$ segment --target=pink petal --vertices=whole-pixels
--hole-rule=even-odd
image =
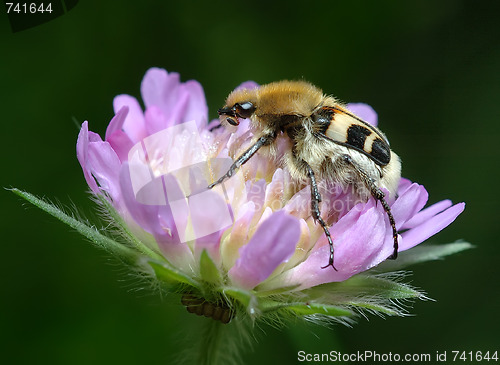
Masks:
[[[169,109],[161,109],[167,117],[168,123],[170,125],[180,124],[186,121],[196,120],[194,118],[189,120],[184,120],[184,117],[188,109],[189,101],[189,94],[185,89],[182,84],[178,87],[175,104],[171,105]]]
[[[225,238],[224,244],[221,248],[221,254],[223,258],[223,266],[229,269],[233,266],[238,258],[238,248],[241,248],[244,244],[248,242],[248,232],[255,214],[255,204],[252,202],[248,202],[239,208],[239,214],[235,221],[229,236]]]
[[[151,68],[145,75],[141,85],[141,92],[146,108],[146,109],[154,105],[162,111],[166,119],[171,123],[177,124],[195,120],[199,128],[206,128],[208,109],[203,90],[201,86],[197,81],[191,80],[185,83],[180,83],[180,78],[178,73],[172,73],[168,74],[166,70],[157,68]]]
[[[416,214],[410,219],[404,223],[401,229],[406,229],[413,228],[423,223],[432,217],[453,205],[452,204],[451,200],[444,200],[434,204],[427,208],[422,210]]]
[[[139,203],[136,197],[132,184],[129,165],[126,161],[122,166],[120,173],[120,184],[125,204],[132,217],[142,229],[152,234],[162,230],[154,226],[158,221],[158,205],[148,205]],[[171,235],[175,235],[173,231]]]
[[[177,101],[177,89],[179,88],[180,80],[179,82],[180,77],[178,73],[173,72],[168,74],[166,70],[158,68],[150,68],[146,73],[141,84],[141,93],[146,109],[153,105],[160,108],[166,116],[169,114],[169,110],[173,108]]]
[[[253,81],[249,80],[242,83],[237,87],[236,86],[235,90],[244,89],[254,89],[259,87],[260,85],[257,83]]]
[[[163,187],[166,194],[168,203],[159,205],[159,215],[162,225],[163,230],[175,227],[175,230],[179,233],[179,242],[185,242],[189,239],[186,239],[185,234],[188,225],[190,210],[189,206],[185,198],[185,194],[180,184],[174,175],[170,174],[161,176],[163,183]]]
[[[240,257],[236,262],[235,266],[229,270],[229,276],[233,283],[245,289],[251,289],[270,276],[275,269],[293,255],[297,243],[300,237],[300,224],[297,219],[281,211],[277,211],[261,224],[247,245],[240,249]]]
[[[258,211],[264,206],[265,202],[265,195],[266,183],[265,179],[261,179],[257,181],[253,180],[249,180],[245,183],[247,194],[247,200],[252,201],[255,205],[255,209]]]
[[[128,160],[128,154],[133,145],[133,143],[129,136],[123,131],[123,125],[128,114],[129,109],[128,106],[123,106],[113,118],[110,122],[106,131],[105,139],[111,146],[117,154],[121,162]]]
[[[125,105],[124,105],[117,111],[115,115],[110,122],[106,130],[105,136],[105,140],[108,140],[110,136],[117,132],[119,132],[123,131],[123,125],[127,116],[129,111],[129,107]]]
[[[145,116],[145,120],[146,128],[148,135],[151,135],[161,131],[171,126],[168,122],[164,114],[160,108],[154,105],[152,105],[146,109]]]
[[[371,198],[366,204],[359,204],[364,209],[359,213],[359,218],[356,220],[356,213],[351,216],[346,215],[339,221],[349,226],[345,228],[333,226],[331,232],[333,234],[334,240],[338,240],[338,245],[335,264],[340,272],[346,272],[350,276],[365,270],[379,263],[378,256],[382,253],[384,259],[389,256],[391,247],[387,247],[386,240],[389,230],[389,225],[384,209]]]
[[[220,251],[219,249],[221,237],[225,229],[229,228],[233,223],[229,208],[227,203],[219,194],[214,191],[206,191],[189,197],[189,208],[191,215],[191,220],[195,235],[196,240],[195,245],[195,252],[196,256],[200,255],[203,250],[207,250],[209,256],[213,259],[216,264],[220,264]]]
[[[311,214],[311,195],[310,188],[311,187],[307,186],[295,194],[288,202],[284,208],[285,212],[292,214],[298,218],[307,219]]]
[[[208,124],[206,128],[209,130],[216,128],[211,132],[214,133],[219,133],[223,131],[224,129],[224,127],[219,127],[220,123],[221,124],[219,119],[212,119]]]
[[[428,194],[426,190],[423,186],[414,183],[401,195],[396,199],[395,203],[391,206],[391,210],[395,220],[397,229],[399,229],[406,221],[412,217],[424,207],[426,203],[428,198]]]
[[[380,256],[385,257],[389,256],[391,249],[387,244],[386,239],[387,226],[384,222],[384,215],[383,210],[376,206],[372,198],[367,204],[359,204],[345,215],[341,220],[331,227],[330,231],[333,237],[335,252],[334,264],[338,271],[330,267],[324,269],[320,268],[328,264],[330,246],[325,245],[313,251],[305,261],[282,275],[279,279],[282,286],[301,284],[302,289],[328,282],[342,281],[356,274],[376,265],[381,261]]]
[[[103,142],[97,134],[88,131],[88,122],[84,122],[78,137],[77,146],[77,157],[81,165],[87,182],[92,191],[97,194],[104,190],[111,197],[117,205],[121,199],[119,184],[119,177],[118,173],[121,163],[115,152],[107,142]]]
[[[116,115],[123,107],[127,106],[129,110],[127,116],[123,122],[122,129],[126,133],[133,143],[137,143],[147,136],[144,117],[142,109],[138,102],[134,97],[127,95],[119,95],[114,98],[113,103],[114,110]]]
[[[401,195],[413,184],[410,180],[403,177],[400,178],[397,194],[400,195]]]
[[[378,116],[374,109],[369,105],[364,103],[348,103],[347,108],[363,120],[370,124],[374,126],[377,126],[378,122]]]
[[[88,147],[88,165],[92,173],[99,185],[101,190],[105,191],[110,195],[114,202],[118,203],[121,199],[119,183],[119,174],[118,174],[121,164],[119,159],[115,152],[107,142],[91,142]]]
[[[403,239],[400,245],[400,251],[404,251],[426,240],[446,227],[454,221],[460,213],[461,214],[465,207],[465,203],[459,203],[438,214],[406,232],[401,235]]]
[[[91,171],[88,165],[88,151],[89,139],[88,122],[84,121],[81,128],[78,136],[76,149],[77,151],[77,158],[81,166],[86,180],[88,185],[95,194],[100,193],[98,186],[95,180],[92,176]]]
[[[189,96],[188,104],[183,118],[183,122],[187,122],[193,120],[197,122],[198,128],[205,128],[208,120],[208,107],[206,101],[204,92],[201,84],[194,80],[188,80],[184,85],[184,87]]]
[[[188,246],[180,240],[178,229],[186,229],[179,224],[180,220],[175,221],[172,212],[170,205],[148,205],[139,203],[136,198],[130,176],[130,169],[127,162],[123,164],[120,173],[120,184],[125,204],[130,215],[139,226],[147,232],[153,235],[165,257],[173,264],[178,264],[182,267],[186,267],[187,263],[193,261],[193,256]],[[171,191],[178,191],[171,177],[166,176],[163,181],[168,184]],[[182,209],[177,208],[177,213],[187,215],[187,208],[182,213]],[[150,201],[161,200],[160,198],[151,197]],[[153,189],[150,194],[154,194]],[[185,217],[186,222],[188,217]]]
[[[278,168],[273,175],[271,182],[267,186],[265,192],[265,200],[267,204],[274,208],[273,210],[278,210],[281,206],[281,202],[283,194],[284,184],[284,174],[282,169]]]

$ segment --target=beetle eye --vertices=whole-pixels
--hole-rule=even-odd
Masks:
[[[254,112],[256,108],[255,107],[252,102],[246,102],[239,104],[239,103],[234,105],[233,109],[236,114],[240,117],[245,119],[250,117]]]

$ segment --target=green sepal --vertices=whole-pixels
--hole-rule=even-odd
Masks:
[[[427,299],[424,293],[406,284],[398,282],[398,276],[401,277],[402,273],[392,273],[393,279],[387,274],[380,274],[376,276],[361,274],[356,275],[345,281],[339,282],[322,284],[312,288],[303,291],[306,296],[318,302],[325,303],[332,303],[344,305],[361,310],[365,310],[393,316],[398,315],[404,315],[404,310],[397,306],[394,301],[417,298],[422,299]]]
[[[447,244],[437,245],[420,245],[408,250],[401,252],[396,260],[387,260],[371,270],[378,272],[385,272],[399,270],[408,266],[428,261],[437,260],[442,258],[474,247],[473,245],[468,242],[462,241],[455,241],[457,242]]]
[[[276,312],[289,306],[291,304],[281,301],[276,301],[270,298],[261,297],[257,297],[253,292],[245,291],[245,290],[230,288],[232,289],[224,289],[224,293],[225,293],[235,299],[242,304],[245,308],[250,317],[254,319],[260,315],[266,313]]]
[[[311,303],[307,304],[295,302],[289,302],[283,301],[283,297],[279,300],[274,300],[270,298],[261,297],[257,298],[252,292],[236,288],[224,288],[223,293],[236,300],[244,306],[251,317],[255,317],[259,314],[269,313],[284,310],[292,312],[299,315],[322,314],[332,316],[349,316],[353,315],[353,312],[347,309],[325,304]]]
[[[213,284],[217,284],[221,283],[222,279],[220,272],[215,264],[208,254],[207,250],[203,250],[200,257],[200,276],[206,281]]]
[[[275,295],[283,294],[294,291],[296,289],[301,286],[299,285],[301,284],[295,284],[297,285],[292,285],[269,290],[260,290],[260,288],[258,285],[255,289],[257,297],[263,297]]]
[[[232,288],[224,288],[222,291],[223,294],[228,296],[234,299],[239,302],[245,307],[249,307],[252,301],[254,301],[255,296],[250,292],[242,289],[236,288],[230,287]]]
[[[254,294],[253,292],[242,289],[236,288],[230,287],[232,288],[224,288],[222,291],[223,294],[228,296],[240,303],[246,310],[246,311],[251,318],[254,319],[262,313],[261,302]]]
[[[164,260],[163,256],[157,252],[153,250],[147,246],[142,242],[131,232],[126,223],[121,216],[107,199],[104,195],[98,194],[96,196],[99,200],[100,204],[106,209],[106,211],[118,226],[124,234],[124,236],[137,250],[155,260],[160,261]]]
[[[196,288],[200,287],[199,283],[187,275],[176,269],[169,264],[162,262],[158,262],[150,260],[149,259],[148,263],[154,271],[156,278],[164,283],[169,287],[174,287],[180,284],[185,285]]]
[[[352,316],[355,314],[346,308],[318,303],[310,303],[308,304],[299,304],[289,305],[284,308],[285,309],[299,315],[307,315],[320,314],[328,316],[337,317],[345,317]]]
[[[138,258],[140,255],[137,251],[102,234],[94,227],[89,226],[73,217],[65,213],[54,205],[43,200],[29,193],[13,188],[11,191],[64,223],[68,225],[87,238],[99,247],[121,258],[130,263],[136,263]]]
[[[418,298],[424,296],[421,292],[406,284],[400,283],[383,276],[371,276],[362,274],[358,274],[342,282],[335,282],[322,284],[309,289],[304,290],[305,294],[314,298],[321,298],[326,296],[328,298],[335,298],[335,303],[349,301],[353,298],[368,297],[374,297],[390,299],[401,299]]]
[[[403,316],[405,311],[398,309],[393,305],[383,305],[378,303],[372,302],[359,302],[354,301],[345,304],[347,304],[358,309],[366,310],[372,312],[380,314],[385,314],[391,316]]]

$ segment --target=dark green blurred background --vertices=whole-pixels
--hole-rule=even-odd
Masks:
[[[78,130],[74,123],[89,120],[90,129],[103,135],[112,114],[112,97],[123,92],[139,97],[139,85],[145,71],[152,65],[181,73],[182,80],[195,79],[203,83],[212,119],[228,92],[243,81],[251,79],[261,83],[287,78],[305,78],[347,102],[368,102],[378,111],[380,124],[403,161],[403,175],[426,186],[432,203],[446,198],[467,203],[466,211],[448,228],[430,241],[441,244],[464,238],[478,247],[444,260],[414,267],[410,283],[425,290],[436,302],[418,302],[409,310],[414,316],[406,318],[362,318],[352,329],[339,325],[330,330],[315,326],[293,325],[281,331],[261,325],[255,352],[246,352],[247,364],[296,363],[298,351],[315,352],[373,350],[382,353],[429,353],[459,351],[500,351],[498,270],[500,259],[498,235],[500,60],[500,1],[377,1],[283,2],[259,1],[245,4],[214,2],[110,2],[83,0],[64,16],[31,29],[12,34],[6,14],[0,15],[1,155],[3,168],[0,186],[21,188],[77,209],[90,217],[94,208],[86,193],[87,187],[74,153]],[[185,321],[198,320],[182,308],[154,295],[124,269],[64,225],[35,208],[27,206],[7,190],[1,193],[1,245],[0,358],[10,364],[165,364],[176,349],[179,329]]]

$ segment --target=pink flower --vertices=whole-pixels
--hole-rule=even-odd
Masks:
[[[234,131],[217,128],[218,121],[208,122],[208,110],[201,85],[197,81],[179,82],[179,74],[153,68],[146,73],[141,85],[144,111],[136,99],[127,95],[119,95],[114,100],[115,115],[108,126],[104,140],[88,129],[88,122],[83,123],[77,142],[77,156],[92,193],[107,199],[139,242],[165,259],[159,265],[169,272],[173,270],[190,282],[199,295],[210,297],[205,281],[211,283],[211,290],[249,306],[251,297],[266,297],[265,293],[287,292],[286,303],[298,313],[297,298],[302,298],[308,290],[321,284],[344,281],[379,264],[392,253],[392,230],[382,206],[371,199],[367,202],[353,201],[348,189],[323,184],[322,213],[328,219],[335,246],[336,271],[330,268],[321,269],[328,261],[328,245],[322,229],[310,215],[310,187],[297,186],[275,160],[257,154],[220,188],[205,190],[208,185],[223,174],[229,163],[251,142],[253,135],[247,119]],[[454,204],[447,199],[425,208],[429,195],[422,185],[401,179],[396,200],[389,202],[399,231],[400,251],[408,250],[445,228],[464,210],[464,203]],[[349,108],[370,123],[377,124],[377,114],[366,104],[350,104]],[[205,251],[217,274],[207,276],[206,256]],[[309,307],[316,299],[305,296],[301,303]],[[255,83],[247,82],[242,87],[257,87]],[[286,139],[282,139],[279,149],[286,148]]]

